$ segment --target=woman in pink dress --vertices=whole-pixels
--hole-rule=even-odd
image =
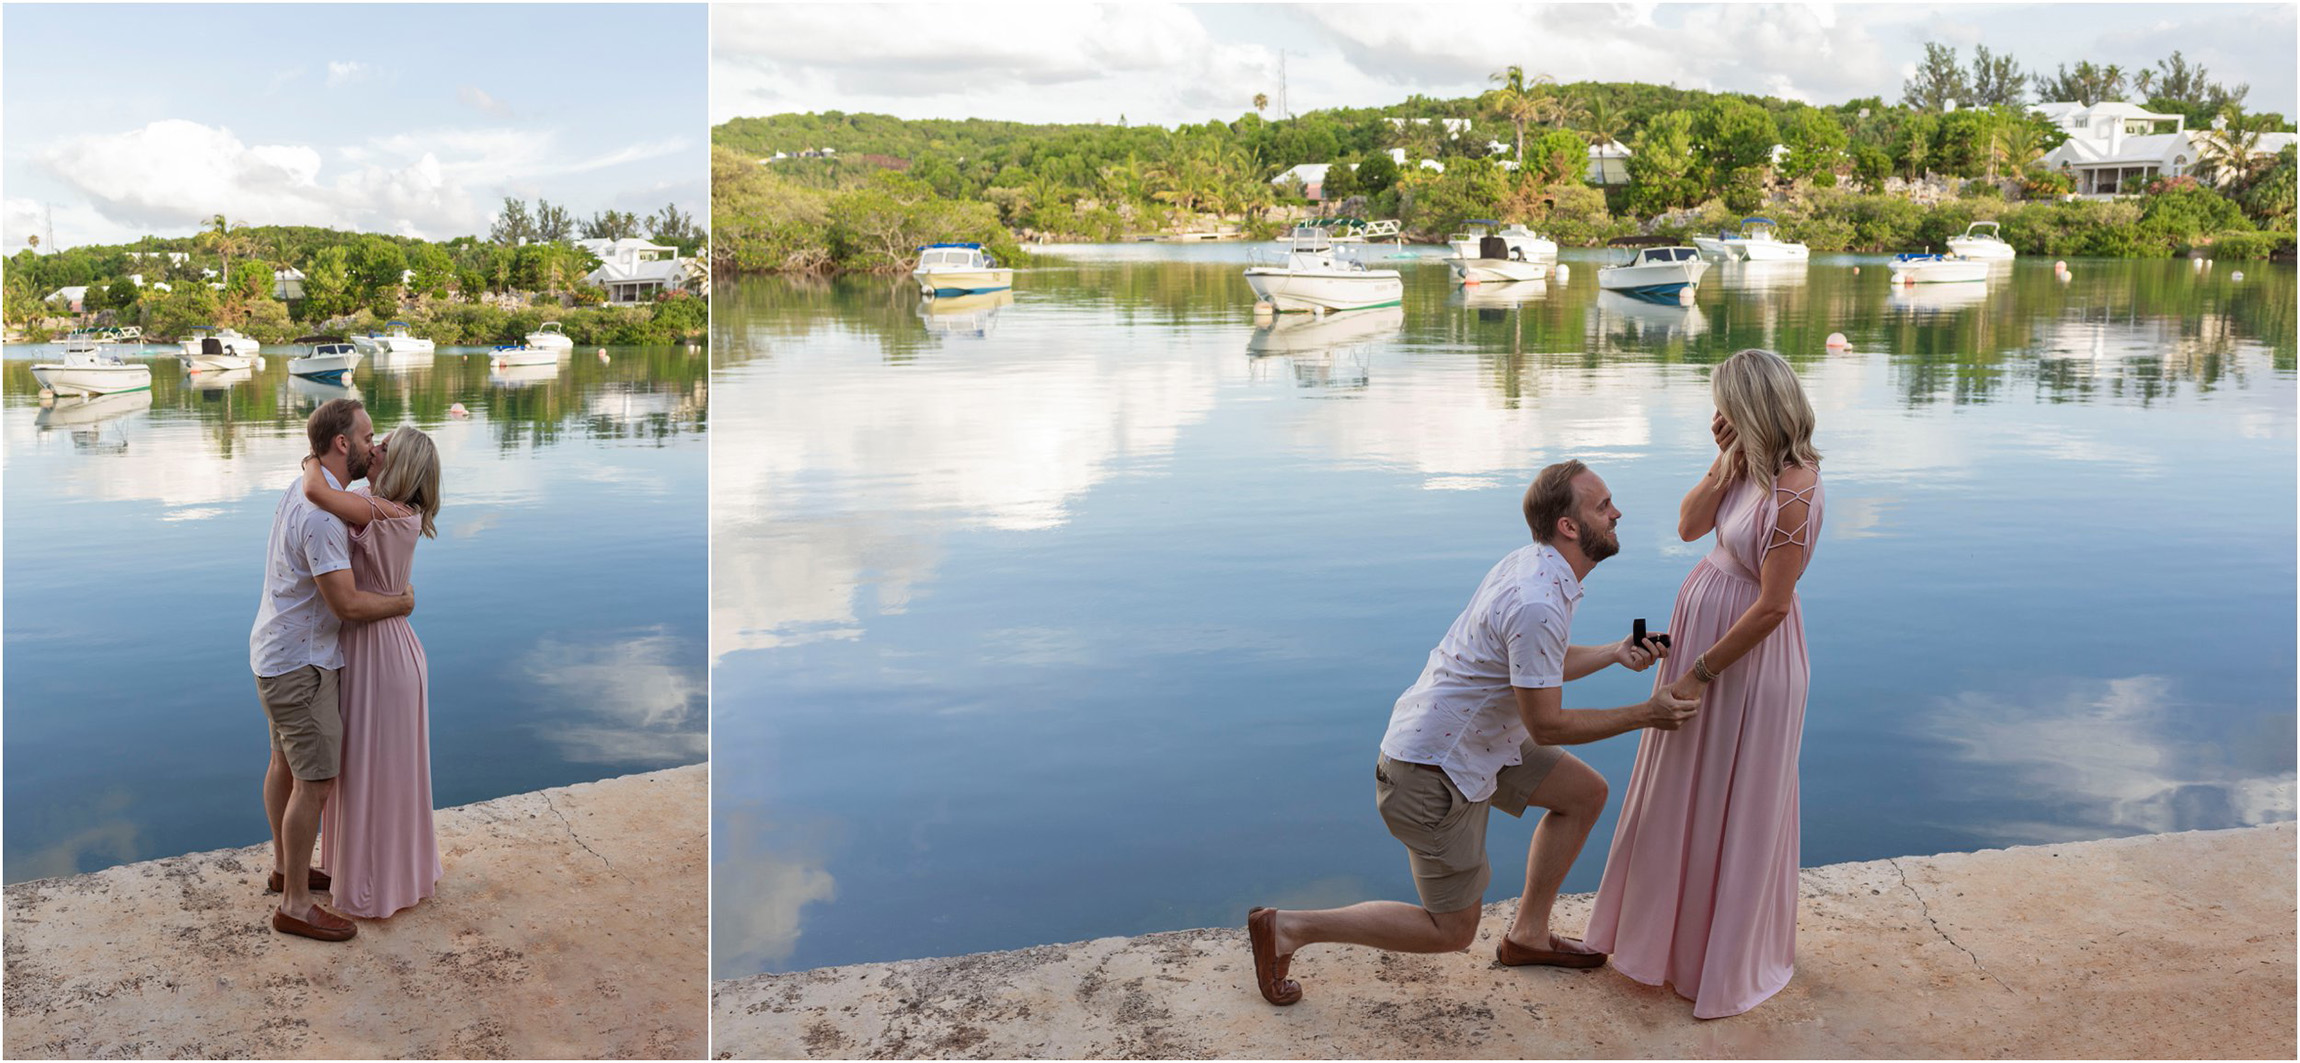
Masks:
[[[338,695],[343,727],[342,768],[322,820],[321,865],[331,874],[331,907],[347,915],[381,919],[431,896],[441,872],[433,827],[428,745],[427,670],[423,647],[405,616],[371,623],[343,625],[339,639],[344,662]],[[357,588],[396,595],[408,585],[417,538],[435,536],[434,519],[439,508],[440,463],[430,437],[411,427],[401,427],[374,448],[365,493],[331,489],[316,462],[306,465],[306,496],[351,527],[351,566]]]
[[[1810,669],[1796,588],[1821,528],[1823,504],[1812,437],[1815,416],[1790,366],[1776,353],[1743,349],[1715,368],[1712,378],[1718,457],[1681,503],[1680,535],[1688,543],[1714,530],[1717,545],[1685,578],[1668,628],[1674,640],[1655,681],[1701,703],[1698,712],[1677,731],[1643,731],[1585,941],[1628,977],[1649,985],[1668,984],[1693,1002],[1696,1018],[1716,1018],[1745,1012],[1784,987],[1793,972],[1799,861],[1798,759]]]

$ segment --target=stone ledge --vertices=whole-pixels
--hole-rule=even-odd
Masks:
[[[2294,1058],[2295,1047],[2295,825],[2287,824],[1832,865],[1802,871],[1797,975],[1781,993],[1745,1015],[1703,1022],[1670,989],[1641,986],[1616,973],[1502,968],[1490,956],[1515,900],[1488,906],[1479,943],[1467,955],[1407,956],[1333,945],[1305,950],[1292,967],[1307,996],[1290,1009],[1267,1006],[1252,988],[1252,962],[1240,927],[1183,931],[959,957],[829,968],[716,982],[713,995],[714,1050],[720,1058],[1210,1058],[2173,1057]],[[1586,923],[1590,894],[1560,898],[1556,925],[1569,934]]]
[[[10,1058],[64,1057],[451,1058],[701,1058],[706,1050],[708,766],[702,764],[517,795],[441,811],[434,818],[444,871],[435,896],[385,921],[362,920],[354,941],[334,945],[279,934],[269,929],[269,845],[199,853],[5,887],[5,1040]]]

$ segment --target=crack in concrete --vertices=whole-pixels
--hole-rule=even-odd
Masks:
[[[1972,951],[1954,940],[1930,914],[1929,903],[1907,878],[1905,869],[1894,858],[1888,858],[1886,862],[1895,868],[1903,886],[1919,901],[1922,913],[1932,927],[1944,940],[1966,954],[1972,961],[1977,970],[2008,993],[2013,991],[1984,966]]]
[[[615,867],[611,861],[591,847],[579,836],[566,816],[557,808],[550,795],[549,790],[540,792],[547,805],[562,823],[571,839],[586,851],[601,860],[610,872],[627,881],[632,881]]]

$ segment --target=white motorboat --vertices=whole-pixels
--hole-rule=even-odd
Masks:
[[[1457,261],[1486,257],[1484,240],[1490,237],[1500,238],[1509,253],[1502,257],[1526,261],[1554,261],[1558,255],[1558,246],[1553,240],[1543,237],[1520,224],[1503,225],[1498,220],[1477,219],[1464,222],[1465,232],[1450,234],[1447,241],[1451,252],[1449,258]]]
[[[92,344],[84,348],[67,349],[61,362],[39,363],[31,367],[32,374],[42,388],[57,395],[96,396],[151,389],[151,375],[149,365],[126,361],[116,353]]]
[[[388,358],[412,356],[429,356],[435,354],[435,345],[433,340],[413,336],[406,322],[392,321],[387,324],[385,333],[379,334],[371,330],[367,335],[351,337],[351,341],[362,354],[380,363]]]
[[[496,346],[490,354],[490,364],[495,367],[548,365],[556,366],[560,358],[560,351],[531,345]]]
[[[918,264],[911,273],[924,295],[930,297],[979,294],[1010,289],[1014,270],[999,266],[995,258],[984,251],[979,243],[957,243],[943,242],[920,246]]]
[[[1741,231],[1737,234],[1721,234],[1718,238],[1695,237],[1695,247],[1714,256],[1754,262],[1805,261],[1810,257],[1809,248],[1801,243],[1783,241],[1778,238],[1776,222],[1762,217],[1743,218]]]
[[[571,338],[565,335],[559,322],[549,321],[541,324],[535,332],[528,334],[525,338],[525,346],[531,348],[542,348],[571,353],[573,345]]]
[[[1990,264],[1984,260],[1929,254],[1904,253],[1896,256],[1890,264],[1892,284],[1930,283],[1956,283],[1987,280]]]
[[[1370,270],[1361,262],[1337,255],[1325,233],[1313,227],[1296,227],[1283,255],[1255,254],[1255,262],[1243,274],[1259,300],[1271,304],[1278,312],[1325,312],[1402,305],[1403,283],[1398,270]]]
[[[947,335],[985,338],[992,329],[1001,310],[1014,302],[1014,294],[1010,289],[983,293],[922,299],[915,312],[929,332]]]
[[[1988,260],[2008,260],[2016,257],[2017,251],[2001,237],[1999,223],[1992,221],[1979,221],[1970,224],[1963,235],[1949,239],[1947,243],[1952,252],[1967,259]]]
[[[1624,263],[1600,268],[1596,282],[1602,290],[1618,292],[1651,302],[1674,303],[1690,297],[1710,265],[1695,248],[1675,244],[1669,237],[1619,237],[1611,242],[1614,246],[1632,249],[1632,256]]]
[[[309,354],[292,358],[289,363],[289,371],[292,376],[331,384],[345,384],[363,357],[353,344],[341,341],[317,342]]]
[[[206,347],[205,341],[212,338],[222,347],[225,353],[252,358],[260,352],[260,344],[256,340],[245,336],[230,328],[221,328],[214,326],[195,326],[179,346],[185,356],[200,356]]]
[[[198,345],[196,350],[188,349],[177,356],[185,371],[192,374],[230,372],[249,369],[259,360],[253,354],[237,352],[221,337],[212,334],[196,337]],[[187,346],[194,341],[186,340]]]
[[[1550,275],[1553,262],[1535,256],[1523,240],[1512,243],[1511,238],[1498,234],[1478,236],[1475,247],[1456,245],[1457,254],[1448,261],[1457,279],[1465,285],[1489,282],[1512,282],[1545,281]],[[1466,250],[1474,253],[1466,257],[1458,253]]]

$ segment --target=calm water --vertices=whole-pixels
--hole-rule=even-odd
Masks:
[[[307,449],[303,423],[318,401],[348,393],[364,399],[379,432],[410,422],[434,436],[444,462],[439,536],[416,549],[414,624],[428,655],[434,799],[440,807],[705,759],[706,357],[678,349],[611,349],[607,365],[588,350],[561,366],[491,373],[483,357],[442,352],[428,368],[380,373],[363,364],[348,391],[286,376],[286,352],[267,354],[267,368],[191,383],[167,348],[147,347],[153,391],[41,408],[30,366],[61,349],[9,346],[4,366],[5,582],[5,878],[17,881],[268,839],[258,792],[268,748],[246,656],[272,511]]]
[[[1019,276],[1012,299],[922,308],[901,280],[750,281],[719,293],[714,384],[729,415],[715,431],[714,740],[721,765],[714,805],[717,976],[1239,923],[1252,903],[1304,906],[1414,896],[1403,852],[1373,812],[1371,766],[1390,708],[1493,561],[1526,540],[1518,498],[1542,464],[1580,456],[1606,477],[1622,509],[1622,552],[1590,576],[1574,641],[1611,641],[1640,616],[1664,623],[1680,580],[1709,545],[1674,542],[1676,503],[1713,455],[1706,367],[1742,346],[1771,346],[1795,361],[1819,413],[1830,511],[1802,593],[1815,669],[1802,759],[1804,864],[2285,820],[2294,817],[2295,289],[2293,269],[2076,260],[2070,283],[2027,261],[1976,289],[1891,294],[1879,256],[1822,256],[1807,267],[1713,269],[1691,311],[1599,294],[1596,256],[1568,253],[1570,284],[1459,293],[1440,264],[1409,264],[1403,309],[1254,325],[1238,246],[1076,248]],[[1651,679],[1614,669],[1568,687],[1568,707],[1606,707],[1643,698]],[[1495,901],[1516,884],[1533,823],[1494,818]],[[1628,735],[1574,750],[1619,786],[1638,740]],[[1565,885],[1594,889],[1614,825],[1608,814]]]

